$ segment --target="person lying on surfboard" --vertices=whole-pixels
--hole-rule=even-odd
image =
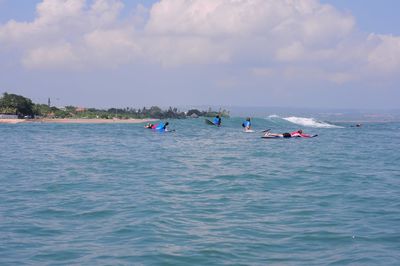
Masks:
[[[167,125],[168,127],[169,123],[170,122],[166,122],[165,124],[162,122],[158,123],[160,124],[154,124],[156,125],[150,124],[150,123],[145,126],[145,128],[149,128],[154,130],[162,132],[167,131],[168,131]]]
[[[217,114],[213,121],[213,123],[219,127],[221,126],[221,121],[222,123],[220,116],[218,115]]]
[[[305,134],[304,134],[302,130],[298,130],[290,133],[281,133],[283,134],[278,133],[274,133],[266,132],[264,135],[264,137],[269,137],[286,138],[298,137],[305,138],[309,138],[317,136],[318,135],[311,136],[313,135]]]
[[[150,123],[149,123],[144,126],[144,127],[148,129],[153,129],[154,128],[154,124]]]
[[[168,127],[169,123],[169,122],[164,123],[166,124],[160,123],[156,128],[156,130],[161,131],[168,131],[167,125]]]
[[[247,130],[251,130],[251,121],[249,117],[242,123],[242,127],[246,128],[244,129]]]
[[[308,134],[304,134],[302,130],[301,129],[290,133],[291,137],[297,137],[308,138],[312,137],[312,136]]]

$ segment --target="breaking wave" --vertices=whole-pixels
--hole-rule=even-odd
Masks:
[[[292,116],[292,117],[281,118],[283,119],[294,124],[295,124],[308,127],[321,128],[342,128],[342,127],[335,125],[327,123],[328,122],[319,121],[313,118],[309,118],[299,117]]]

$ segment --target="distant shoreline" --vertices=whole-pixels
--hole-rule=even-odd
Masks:
[[[9,124],[32,123],[46,123],[69,124],[134,124],[150,122],[156,121],[159,119],[102,119],[81,119],[83,118],[75,119],[68,118],[60,119],[56,118],[54,119],[48,118],[45,118],[41,119],[0,119],[0,124]]]
[[[161,119],[154,119],[150,118],[142,119],[102,119],[76,118],[78,119],[70,118],[43,118],[41,119],[0,119],[0,124],[5,124],[38,123],[45,123],[68,124],[134,124],[145,123],[157,121]],[[385,123],[400,122],[395,120],[391,121],[381,121],[377,120],[373,121],[363,120],[352,120],[344,121],[336,120],[338,121],[333,120],[329,120],[329,123],[337,124],[346,123],[357,124],[380,123]]]

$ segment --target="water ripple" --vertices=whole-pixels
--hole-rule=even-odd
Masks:
[[[347,128],[308,128],[320,137],[312,139],[266,140],[260,138],[260,134],[243,134],[240,129],[241,119],[225,120],[223,128],[206,127],[201,120],[170,121],[177,132],[165,134],[144,130],[142,125],[1,125],[0,136],[7,142],[1,142],[0,189],[0,264],[5,265],[219,265],[328,265],[358,264],[367,265],[397,265],[399,261],[400,213],[400,166],[398,124],[370,124],[361,129]],[[275,131],[281,130],[271,121],[259,119],[257,130],[271,128]],[[381,136],[392,131],[391,141],[384,141]]]

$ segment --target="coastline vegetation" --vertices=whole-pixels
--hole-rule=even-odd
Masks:
[[[214,111],[210,108],[206,111],[201,111],[196,109],[192,109],[187,112],[180,111],[176,108],[170,107],[166,110],[162,110],[159,106],[153,106],[149,108],[144,107],[139,109],[129,107],[123,108],[112,108],[106,109],[88,108],[84,108],[72,106],[67,106],[60,108],[50,105],[50,100],[48,104],[36,104],[30,99],[20,95],[5,93],[0,98],[0,114],[5,114],[16,115],[20,118],[75,118],[98,119],[142,119],[146,118],[165,119],[182,119],[188,117],[197,117],[201,116],[208,117],[219,115],[223,117],[229,117],[229,111],[226,110]]]

